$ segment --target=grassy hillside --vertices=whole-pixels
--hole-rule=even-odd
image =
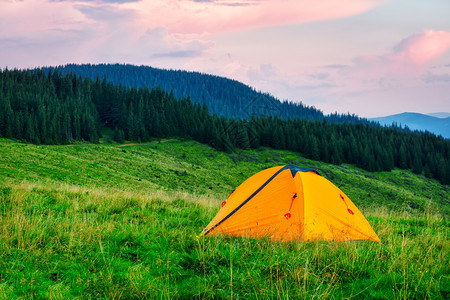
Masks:
[[[335,166],[305,159],[295,153],[265,149],[226,154],[192,141],[165,140],[135,145],[104,145],[84,144],[65,146],[39,146],[0,140],[0,297],[5,299],[18,298],[107,298],[111,299],[156,298],[326,298],[446,298],[450,297],[449,258],[449,192],[447,186],[403,170],[378,173],[370,173],[348,165]],[[197,235],[207,225],[231,190],[260,169],[283,164],[293,164],[314,168],[344,191],[363,212],[383,243],[359,242],[300,242],[278,243],[273,241],[226,237],[197,239]]]

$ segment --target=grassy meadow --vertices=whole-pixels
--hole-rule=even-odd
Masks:
[[[0,139],[0,299],[7,299],[193,299],[273,299],[450,299],[450,202],[449,187],[406,170],[372,173],[347,165],[332,165],[306,159],[295,153],[264,148],[234,153],[223,153],[193,141],[165,140],[142,144],[77,144],[62,146],[38,146]],[[365,215],[382,242],[274,242],[267,239],[252,239],[229,237],[196,237],[219,210],[221,203],[234,188],[251,175],[265,168],[285,164],[293,164],[316,169],[345,192]]]

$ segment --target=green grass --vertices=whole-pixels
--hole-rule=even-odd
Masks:
[[[96,299],[199,298],[256,299],[279,298],[310,299],[314,298],[431,299],[450,297],[449,245],[449,187],[404,170],[378,173],[369,173],[349,165],[336,166],[308,160],[292,152],[263,149],[226,154],[192,141],[169,140],[129,146],[81,144],[66,146],[37,146],[0,139],[0,298]],[[196,238],[219,209],[220,204],[230,191],[248,177],[264,168],[288,163],[315,168],[342,189],[362,211],[383,242],[299,242],[279,243],[268,240],[227,237]]]

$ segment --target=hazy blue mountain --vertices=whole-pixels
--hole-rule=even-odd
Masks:
[[[450,117],[450,113],[444,112],[437,112],[435,113],[431,113],[425,115],[436,117],[439,118],[445,118]]]
[[[399,126],[406,126],[412,130],[428,131],[433,133],[437,135],[441,135],[446,138],[450,138],[450,117],[450,113],[436,113],[440,116],[444,116],[449,115],[449,116],[445,117],[437,117],[418,113],[407,112],[399,114],[382,117],[372,118],[368,120],[370,120],[378,122],[383,125],[391,125],[394,123]]]

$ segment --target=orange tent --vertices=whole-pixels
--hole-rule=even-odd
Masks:
[[[380,241],[378,237],[362,214],[349,198],[337,187],[314,170],[290,165],[266,169],[250,177],[232,192],[226,201],[222,202],[222,207],[217,214],[203,231],[201,235],[209,235],[228,234],[238,236],[259,237],[268,236],[272,239],[281,241],[298,240],[308,241],[315,240],[333,240],[337,241],[358,240],[365,240]]]

